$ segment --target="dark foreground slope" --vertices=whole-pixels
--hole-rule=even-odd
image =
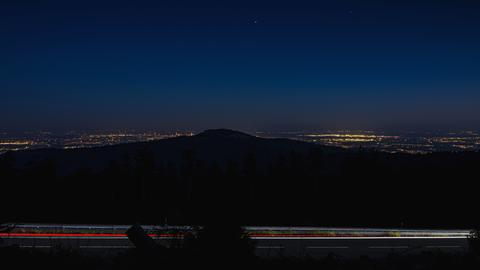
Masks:
[[[480,224],[476,216],[477,192],[479,153],[441,153],[426,155],[396,155],[363,150],[350,151],[283,139],[263,139],[228,130],[211,130],[192,137],[184,137],[153,142],[121,145],[91,149],[63,150],[51,149],[9,153],[0,158],[2,221],[72,222],[89,223],[163,223],[166,219],[170,223],[201,224],[219,220],[235,220],[244,224],[265,225],[366,226],[449,227],[473,227]]]

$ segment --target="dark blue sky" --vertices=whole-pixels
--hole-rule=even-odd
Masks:
[[[480,3],[476,1],[320,1],[84,1],[39,1],[5,0],[0,2],[0,89],[1,93],[0,130],[51,130],[128,128],[145,129],[200,129],[218,127],[254,130],[341,128],[480,128]]]

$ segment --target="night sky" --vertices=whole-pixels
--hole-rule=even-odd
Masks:
[[[43,1],[1,0],[0,8],[0,131],[27,130],[119,129],[194,130],[223,127],[246,130],[289,130],[335,128],[421,129],[436,128],[480,129],[480,1],[361,1],[357,0],[305,1],[160,1]]]

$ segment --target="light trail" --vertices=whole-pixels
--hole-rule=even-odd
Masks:
[[[293,256],[306,255],[316,257],[320,257],[330,252],[337,252],[344,256],[355,256],[367,254],[374,256],[382,256],[390,252],[414,252],[439,250],[443,252],[467,252],[469,248],[469,238],[472,233],[468,230],[442,230],[355,228],[295,227],[243,227],[246,236],[250,238],[259,256]],[[15,245],[25,248],[31,248],[48,249],[63,246],[91,253],[100,254],[124,251],[136,247],[130,241],[126,233],[131,226],[127,225],[86,225],[64,224],[0,224],[0,244],[4,246]],[[164,226],[142,225],[143,231],[159,244],[169,246],[169,241],[179,244],[188,236],[196,237],[203,227],[183,226]]]
[[[369,237],[343,237],[339,236],[323,237],[308,236],[300,237],[285,237],[277,236],[275,237],[251,237],[251,239],[266,240],[329,240],[327,239],[334,240],[362,240],[385,239],[395,240],[406,239],[466,239],[469,237],[455,236],[450,236],[437,237],[433,236],[427,237],[428,236],[422,237],[377,237],[373,236]]]
[[[354,228],[296,227],[248,227],[243,227],[246,235],[252,239],[265,240],[279,240],[283,239],[288,240],[302,239],[300,240],[343,239],[353,240],[356,239],[466,239],[471,235],[471,231],[467,230],[446,230],[390,229]],[[0,228],[4,228],[0,234],[0,238],[57,238],[66,239],[70,238],[75,239],[111,239],[115,238],[122,239],[127,238],[126,232],[130,226],[128,225],[86,225],[64,224],[1,224]],[[164,226],[142,225],[142,227],[147,233],[151,237],[155,239],[180,239],[190,234],[194,235],[203,227],[181,226]]]
[[[125,234],[103,234],[97,233],[99,234],[91,233],[0,233],[0,238],[31,238],[54,239],[66,239],[70,238],[75,239],[109,239],[113,238],[118,239],[125,239],[129,237]],[[183,238],[185,235],[175,234],[147,234],[151,237],[157,239],[174,239]]]
[[[350,240],[359,239],[465,239],[469,237],[465,236],[330,236],[310,234],[311,235],[282,234],[268,235],[254,234],[249,236],[252,239],[266,240],[269,239],[288,240],[289,239],[293,240],[298,239],[308,240],[323,239],[346,239]],[[117,234],[73,233],[0,233],[0,238],[35,238],[58,239],[66,239],[70,238],[77,239],[104,239],[117,238],[121,239],[128,238],[126,234]],[[147,234],[151,237],[157,239],[176,239],[183,238],[185,234]]]

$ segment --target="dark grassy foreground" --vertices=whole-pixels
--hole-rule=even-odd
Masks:
[[[58,250],[47,252],[35,250],[27,250],[12,247],[0,249],[0,268],[5,269],[39,269],[68,269],[72,270],[79,269],[184,269],[201,268],[217,266],[228,268],[269,269],[329,269],[342,270],[375,269],[382,270],[399,269],[403,270],[452,269],[458,270],[467,269],[480,269],[480,258],[474,254],[456,255],[437,253],[427,253],[410,256],[397,256],[393,255],[382,259],[372,259],[365,257],[354,259],[343,259],[332,255],[320,260],[290,259],[264,260],[249,256],[234,254],[229,254],[225,257],[225,252],[218,251],[218,255],[190,250],[171,250],[167,252],[160,250],[148,252],[133,250],[113,258],[100,258],[80,255],[74,251]]]
[[[21,249],[17,247],[5,247],[0,249],[0,269],[69,269],[73,270],[80,269],[111,269],[111,263],[101,259],[101,258],[88,257],[81,255],[74,251],[61,249],[56,249],[48,252],[34,249]]]

